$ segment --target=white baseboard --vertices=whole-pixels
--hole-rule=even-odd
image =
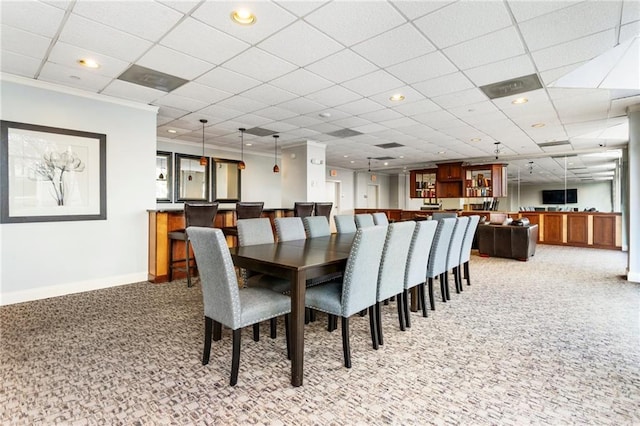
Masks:
[[[628,271],[627,276],[627,280],[631,282],[640,283],[640,271]]]
[[[147,272],[141,272],[139,273],[110,277],[94,280],[69,283],[35,288],[21,291],[7,292],[0,292],[0,305],[7,305],[49,298],[112,287],[122,285],[140,282],[148,280]]]

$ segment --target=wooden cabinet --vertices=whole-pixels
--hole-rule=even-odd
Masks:
[[[472,166],[465,168],[465,196],[470,198],[477,197],[507,197],[507,178],[506,167],[502,164],[490,164],[481,166]]]
[[[610,248],[616,246],[616,216],[605,216],[593,215],[593,244],[594,246]]]
[[[414,170],[410,172],[410,198],[417,198],[436,199],[436,179],[437,169],[427,169],[425,170]]]
[[[437,164],[437,182],[457,181],[461,181],[463,177],[463,173],[462,162],[455,163],[449,163]]]

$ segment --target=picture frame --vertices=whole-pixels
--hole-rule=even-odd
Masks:
[[[1,120],[0,125],[0,223],[106,220],[106,135],[97,133]]]
[[[175,153],[175,198],[175,202],[186,202],[193,201],[210,202],[210,161],[205,165],[200,164],[201,156],[179,153]]]

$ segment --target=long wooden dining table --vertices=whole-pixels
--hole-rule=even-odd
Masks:
[[[310,238],[309,239],[231,248],[231,256],[235,266],[262,273],[291,280],[291,382],[293,386],[301,386],[303,382],[305,310],[305,302],[306,280],[319,277],[340,271],[344,271],[351,248],[355,234],[332,234],[331,236]]]

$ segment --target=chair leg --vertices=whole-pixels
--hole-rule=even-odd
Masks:
[[[442,273],[439,278],[441,291],[442,299],[443,303],[446,303],[447,299],[446,295],[445,284]]]
[[[335,315],[331,314],[328,314],[327,323],[327,330],[330,332],[334,331],[334,325]]]
[[[467,285],[469,286],[471,285],[470,281],[469,266],[469,261],[468,261],[464,263],[464,275],[467,281]]]
[[[383,346],[383,336],[381,318],[381,305],[379,301],[376,305],[376,316],[377,336],[378,344]]]
[[[425,283],[421,283],[419,287],[419,294],[421,302],[422,308],[422,313],[423,317],[428,317],[428,311],[426,303],[426,297],[425,293],[426,291],[425,287]]]
[[[240,357],[241,335],[241,328],[233,330],[233,340],[232,365],[230,382],[230,386],[235,386],[237,382],[239,366]]]
[[[460,291],[461,292],[463,292],[463,286],[462,279],[463,281],[462,274],[462,265],[458,265],[458,267],[456,268],[458,283]]]
[[[450,297],[449,286],[448,275],[448,271],[445,271],[441,276],[440,280],[441,279],[445,293],[445,297],[447,301],[451,300]]]
[[[342,338],[344,359],[344,363],[346,368],[351,368],[350,346],[349,337],[349,317],[342,317],[341,321],[342,329]]]
[[[405,323],[405,319],[403,306],[404,306],[403,296],[404,296],[403,292],[402,292],[397,295],[397,304],[396,302],[398,314],[399,326],[401,331],[405,331],[406,330]]]
[[[276,319],[275,317],[270,319],[270,336],[273,340],[274,339],[277,337],[277,317]]]
[[[221,323],[217,321],[213,321],[213,339],[214,341],[218,341],[221,340],[221,335],[222,327]]]
[[[429,278],[428,281],[428,288],[430,303],[430,308],[431,310],[435,310],[435,302],[433,288],[433,278]]]
[[[460,288],[458,276],[458,269],[459,268],[455,267],[453,269],[454,280],[456,292],[458,295],[460,292]]]
[[[309,321],[311,322],[315,322],[316,320],[316,311],[314,309],[310,309],[309,317]]]
[[[287,348],[287,356],[288,360],[291,360],[291,356],[290,337],[290,316],[289,314],[285,314],[285,319],[284,317],[285,325],[286,344]]]
[[[408,289],[405,289],[403,293],[403,311],[405,324],[406,328],[410,328],[411,327],[409,310],[409,294]]]
[[[185,242],[185,267],[187,278],[187,285],[188,287],[192,287],[191,277],[190,270],[189,248],[189,241],[188,238]]]
[[[366,309],[363,310],[359,312],[360,317],[364,317],[366,315],[367,311]]]
[[[310,308],[305,308],[305,321],[304,319],[305,325],[309,324],[310,320]]]
[[[209,363],[211,346],[212,331],[213,325],[213,321],[210,317],[205,317],[204,345],[202,361],[202,365],[206,365]]]
[[[253,323],[253,340],[257,342],[259,341],[259,323],[255,323],[254,325]]]
[[[379,346],[378,344],[377,331],[377,326],[375,310],[375,305],[373,305],[368,308],[369,312],[371,339],[372,337],[372,345],[375,350],[378,350]]]

